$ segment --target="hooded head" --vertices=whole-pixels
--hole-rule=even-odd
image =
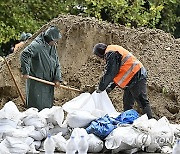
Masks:
[[[104,58],[105,51],[107,47],[107,45],[103,43],[99,43],[95,45],[93,49],[93,53],[99,57],[102,58]]]
[[[52,41],[57,41],[62,37],[57,27],[53,26],[50,26],[44,33],[44,37],[47,43],[48,43]]]
[[[27,33],[23,32],[20,37],[20,41],[25,41],[33,35],[31,33]]]

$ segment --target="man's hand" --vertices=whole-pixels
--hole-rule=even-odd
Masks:
[[[96,93],[99,93],[104,92],[102,91],[98,88],[96,91]]]
[[[108,87],[106,90],[107,93],[110,93],[112,90],[112,88]]]
[[[29,75],[22,75],[22,78],[26,80],[27,79],[29,78]]]
[[[59,87],[60,86],[60,82],[58,81],[54,81],[55,85],[55,87]]]

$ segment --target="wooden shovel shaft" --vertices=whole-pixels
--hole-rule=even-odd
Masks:
[[[31,76],[28,76],[28,78],[34,80],[47,84],[54,86],[55,86],[55,83],[41,79]],[[76,89],[74,88],[61,85],[58,87],[65,89],[74,91],[81,92],[79,89]]]
[[[10,66],[4,57],[4,60],[7,66],[12,78],[17,89],[19,95],[24,105],[25,105],[25,100],[20,89],[19,88],[16,82],[13,74],[11,70]]]
[[[54,86],[55,86],[55,83],[51,82],[41,79],[28,75],[28,78],[34,80],[47,84]]]

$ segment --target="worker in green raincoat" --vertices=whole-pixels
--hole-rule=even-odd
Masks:
[[[21,62],[21,69],[23,76],[23,78],[27,79],[26,82],[26,104],[28,108],[33,107],[37,108],[37,109],[41,110],[45,108],[51,108],[53,104],[54,96],[54,86],[39,82],[34,80],[28,79],[28,75],[49,81],[55,83],[55,87],[59,87],[61,80],[62,82],[61,73],[59,59],[57,53],[55,44],[61,37],[61,35],[58,29],[54,26],[50,26],[45,32],[43,32],[33,40],[31,44],[26,47],[21,54],[20,58]]]

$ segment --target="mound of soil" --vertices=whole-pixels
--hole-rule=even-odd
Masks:
[[[92,91],[94,90],[102,74],[104,66],[104,62],[96,57],[92,53],[92,49],[95,44],[101,42],[108,44],[117,44],[122,46],[133,53],[143,64],[146,68],[148,72],[148,95],[154,116],[158,119],[165,115],[172,123],[180,123],[180,114],[179,110],[180,106],[180,69],[179,65],[180,61],[180,40],[174,38],[173,36],[158,29],[148,29],[144,28],[134,29],[127,28],[121,25],[99,21],[93,18],[85,18],[78,16],[59,16],[41,28],[38,32],[34,34],[32,38],[25,43],[24,47],[20,49],[19,51],[8,56],[7,59],[10,65],[15,78],[25,98],[25,81],[22,80],[20,70],[20,64],[19,59],[20,53],[41,31],[45,30],[48,26],[53,24],[59,27],[63,37],[58,43],[58,52],[62,69],[63,80],[66,81],[68,86],[74,87],[80,89],[86,88]],[[5,103],[10,100],[14,101],[18,107],[20,111],[26,110],[25,109],[15,87],[12,79],[4,62],[0,62],[0,108],[2,108]],[[55,89],[55,105],[61,105],[79,95],[79,93],[63,89]],[[123,91],[119,88],[115,88],[109,95],[115,107],[118,111],[122,111],[122,97]],[[141,112],[136,104],[135,108],[140,112]]]

